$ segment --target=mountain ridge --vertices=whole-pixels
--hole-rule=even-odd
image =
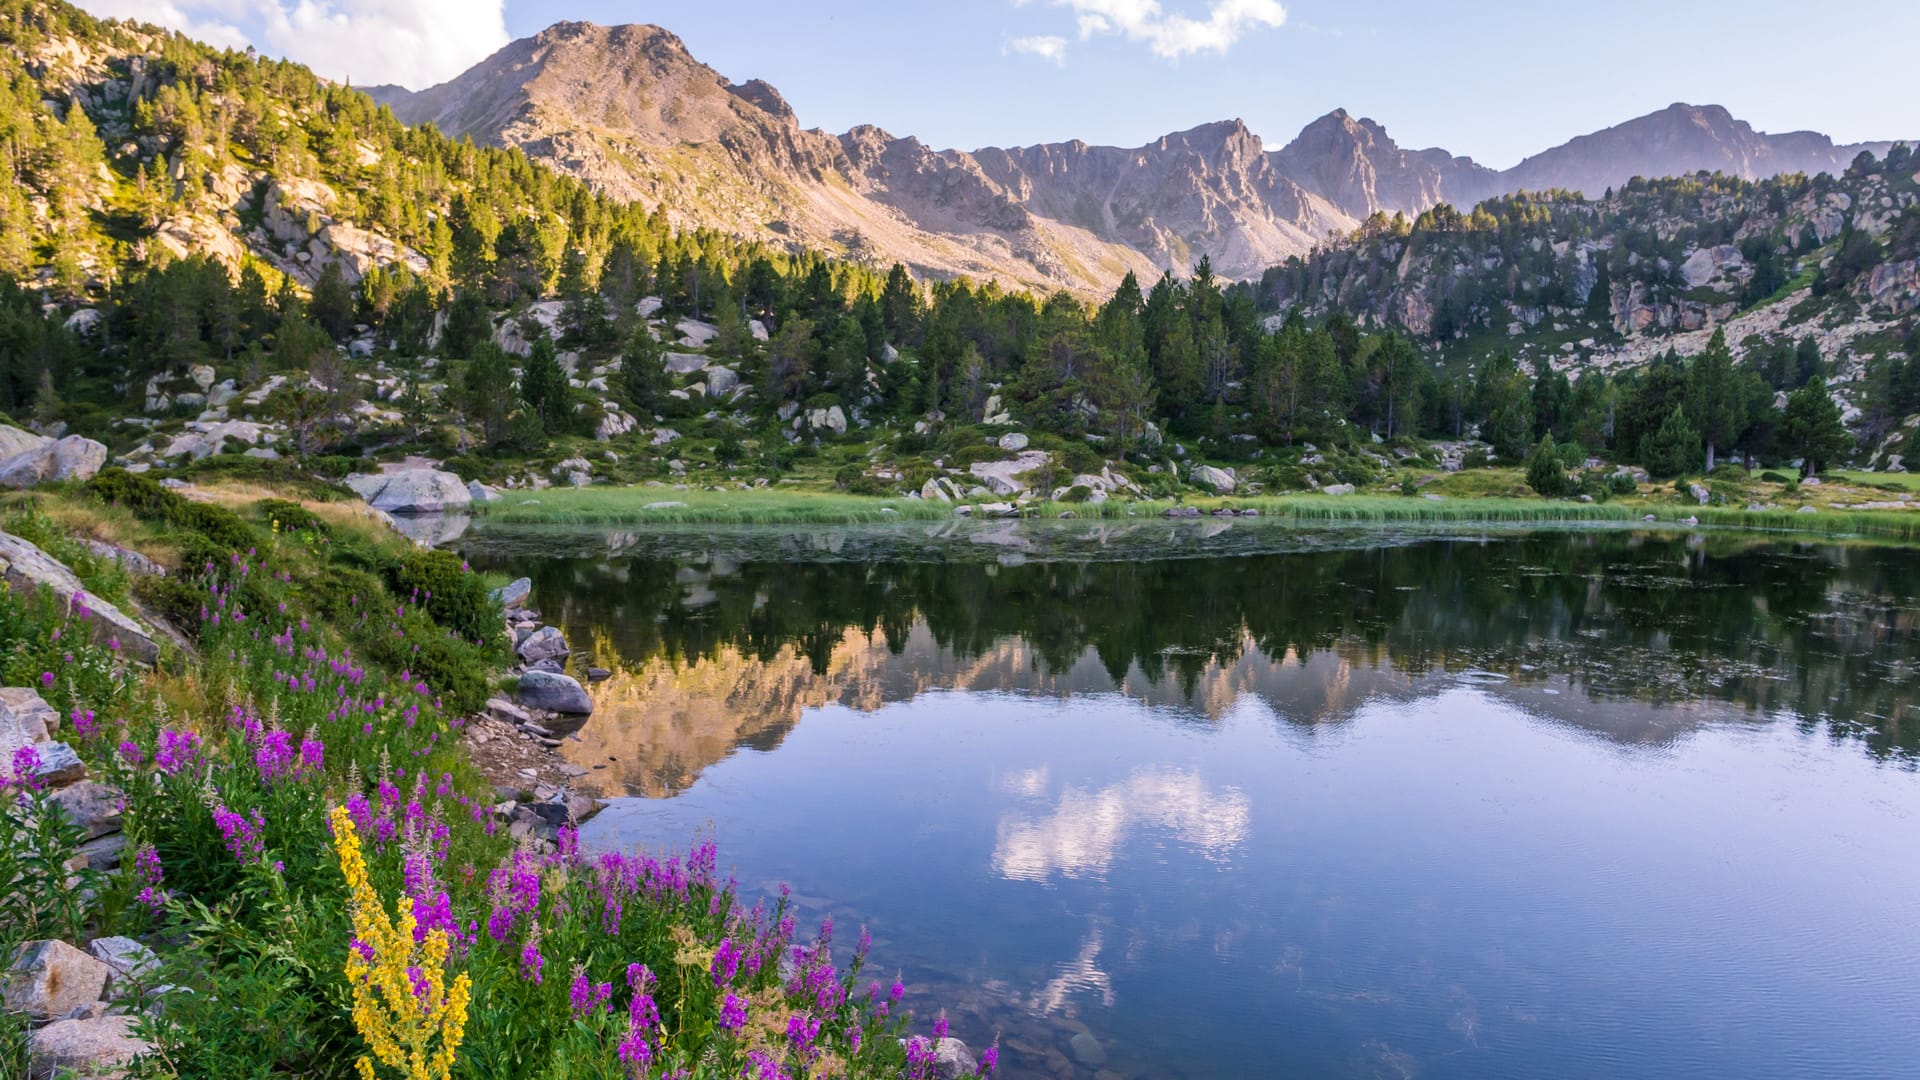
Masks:
[[[967,150],[939,148],[865,124],[838,135],[807,127],[777,88],[762,78],[736,82],[697,60],[679,37],[659,26],[569,21],[513,42],[451,81],[416,92],[392,86],[364,89],[409,124],[431,122],[453,136],[522,149],[615,195],[659,203],[682,226],[705,227],[882,262],[901,261],[926,276],[994,277],[1029,287],[1098,291],[1130,272],[1186,271],[1203,255],[1227,277],[1250,278],[1377,213],[1415,215],[1444,202],[1463,208],[1518,190],[1567,189],[1597,195],[1632,179],[1721,170],[1748,180],[1792,172],[1838,172],[1863,149],[1882,155],[1892,142],[1840,145],[1817,132],[1762,133],[1718,105],[1677,104],[1534,154],[1509,170],[1495,170],[1441,148],[1403,149],[1378,121],[1335,108],[1274,149],[1239,119],[1202,123],[1134,147],[1101,146],[1078,140]]]

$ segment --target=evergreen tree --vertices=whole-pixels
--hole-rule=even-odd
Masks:
[[[459,402],[467,420],[481,428],[483,440],[490,446],[497,446],[506,439],[515,396],[511,361],[507,354],[489,339],[474,347],[462,371],[459,386]]]
[[[533,341],[530,352],[523,366],[520,382],[520,397],[530,411],[539,419],[542,428],[549,436],[561,434],[573,420],[572,393],[566,373],[559,363],[552,339],[543,333]]]
[[[1688,419],[1685,407],[1681,406],[1669,413],[1656,431],[1643,439],[1639,452],[1640,461],[1655,478],[1669,478],[1695,472],[1700,465],[1702,444],[1698,431]]]
[[[621,387],[628,406],[636,413],[649,414],[658,411],[667,388],[663,348],[649,327],[643,325],[635,330],[621,356]]]
[[[1782,451],[1802,460],[1802,474],[1816,477],[1826,467],[1832,465],[1852,451],[1854,444],[1842,421],[1841,410],[1828,391],[1824,380],[1816,376],[1800,389],[1789,395],[1779,433],[1779,444]]]
[[[1562,498],[1571,493],[1573,486],[1567,474],[1560,451],[1550,434],[1542,436],[1526,460],[1526,484],[1544,498]]]

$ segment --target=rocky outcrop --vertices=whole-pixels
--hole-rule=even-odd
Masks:
[[[530,664],[546,660],[564,660],[572,652],[561,631],[553,627],[543,627],[530,635],[518,645],[516,651],[522,660]]]
[[[349,477],[344,483],[373,508],[394,514],[427,514],[468,509],[473,501],[465,482],[452,473],[431,469],[405,469],[392,472]]]
[[[51,482],[88,479],[95,475],[106,462],[107,448],[99,442],[75,435],[57,439],[47,439],[7,427],[11,434],[0,442],[0,447],[15,446],[20,448],[0,460],[0,485],[12,488],[25,488]]]
[[[14,591],[23,593],[49,590],[69,610],[86,612],[95,637],[102,642],[114,642],[128,655],[149,664],[157,657],[158,649],[149,631],[103,598],[87,593],[84,584],[65,566],[28,541],[6,533],[0,533],[0,576]]]
[[[1025,494],[1033,484],[1030,474],[1050,465],[1053,458],[1044,451],[1028,450],[1009,461],[977,462],[970,466],[969,473],[995,495],[1015,496]]]

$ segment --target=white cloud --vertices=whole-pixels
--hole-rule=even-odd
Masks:
[[[1074,12],[1081,41],[1104,35],[1117,35],[1129,41],[1146,44],[1154,54],[1173,61],[1200,52],[1224,53],[1248,31],[1283,26],[1287,15],[1278,0],[1212,0],[1203,19],[1167,10],[1156,0],[1045,0],[1050,6],[1067,8]],[[1021,40],[1058,42],[1059,56],[1064,56],[1065,42],[1057,38],[1030,38]],[[1016,0],[1023,5],[1035,0]]]
[[[509,41],[504,21],[504,0],[162,0],[81,0],[95,14],[161,23],[217,44],[238,46],[250,42],[262,50],[308,65],[329,78],[351,80],[357,84],[397,83],[417,89],[453,78]]]
[[[1057,36],[1029,36],[1010,40],[1003,49],[1003,55],[1009,53],[1022,53],[1038,57],[1058,65],[1064,65],[1068,43],[1065,38]]]

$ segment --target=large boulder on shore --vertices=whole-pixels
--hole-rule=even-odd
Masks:
[[[18,594],[48,589],[70,610],[87,612],[95,638],[101,641],[117,640],[124,653],[149,664],[158,657],[158,648],[149,632],[129,616],[104,599],[87,593],[83,584],[68,568],[28,541],[0,531],[0,577]]]
[[[529,671],[520,676],[516,695],[521,706],[572,716],[589,716],[594,708],[592,699],[576,680],[566,675],[540,671]]]
[[[510,610],[522,607],[530,597],[532,586],[531,579],[523,577],[515,580],[506,585],[490,591],[490,596],[501,605],[503,609]]]
[[[1200,465],[1193,468],[1189,476],[1190,481],[1199,486],[1203,486],[1219,494],[1232,494],[1237,486],[1237,480],[1232,471],[1205,465]]]
[[[16,950],[6,975],[4,1002],[6,1009],[42,1021],[65,1015],[71,1010],[100,1001],[113,971],[107,964],[68,943],[55,939],[28,941]]]
[[[465,482],[453,473],[423,468],[348,477],[346,485],[374,508],[393,514],[425,514],[469,509],[473,498]]]
[[[0,442],[0,451],[9,446],[20,447],[0,461],[0,484],[12,488],[26,488],[49,482],[90,479],[106,462],[107,450],[104,444],[76,435],[54,440],[7,428],[11,434]],[[40,441],[29,444],[21,436]]]

